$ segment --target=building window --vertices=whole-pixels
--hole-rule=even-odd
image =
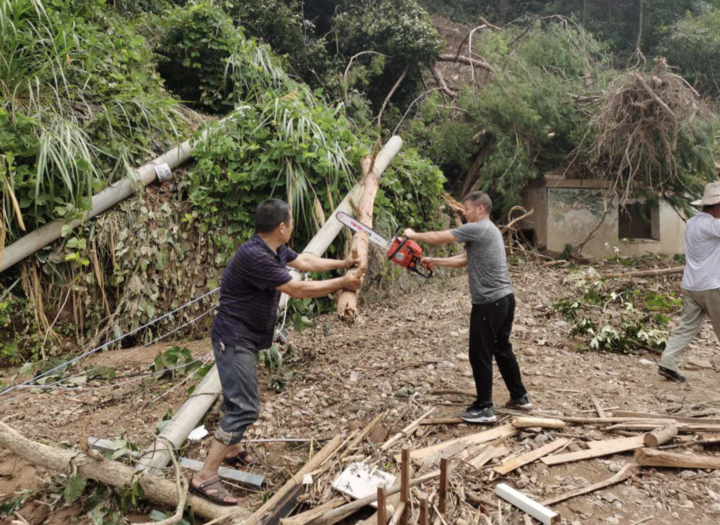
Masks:
[[[619,221],[618,225],[619,229],[618,234],[619,239],[636,240],[660,240],[659,213],[659,206],[657,202],[653,203],[648,202],[632,202],[620,207]]]

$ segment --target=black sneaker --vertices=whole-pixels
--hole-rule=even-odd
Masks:
[[[488,407],[480,407],[474,404],[459,416],[466,422],[479,424],[494,423],[497,419],[494,413],[492,406]]]
[[[670,380],[677,382],[685,382],[686,380],[685,376],[682,375],[677,372],[667,368],[663,367],[658,367],[658,373],[663,376]]]
[[[505,406],[506,408],[511,409],[517,409],[529,411],[532,409],[532,404],[529,399],[529,396],[526,394],[521,397],[522,398],[516,399],[511,398]]]

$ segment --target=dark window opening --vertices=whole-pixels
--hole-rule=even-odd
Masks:
[[[624,207],[620,207],[619,226],[618,235],[619,239],[637,240],[659,240],[659,205],[645,202],[627,203]]]

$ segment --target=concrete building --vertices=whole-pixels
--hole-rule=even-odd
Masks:
[[[567,179],[558,174],[546,174],[543,179],[528,186],[522,193],[523,205],[526,210],[534,209],[534,214],[522,223],[523,231],[534,240],[536,246],[557,254],[562,253],[567,245],[579,245],[594,231],[594,235],[583,248],[582,255],[589,257],[605,257],[617,254],[624,257],[652,254],[663,254],[672,255],[684,253],[685,222],[674,208],[664,202],[652,205],[643,201],[629,201],[623,209],[617,199],[607,200],[607,194],[612,182],[604,180]]]

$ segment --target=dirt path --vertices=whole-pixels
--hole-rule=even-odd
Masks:
[[[284,373],[271,375],[261,366],[263,405],[260,421],[248,431],[248,438],[325,438],[360,427],[386,409],[395,417],[406,407],[413,407],[405,421],[418,416],[424,406],[437,406],[435,417],[455,416],[473,400],[463,396],[434,396],[429,393],[437,389],[472,390],[474,385],[467,357],[469,300],[465,275],[440,280],[411,293],[398,292],[393,299],[360,308],[365,323],[350,329],[331,316],[316,317],[314,328],[291,336],[292,353],[287,353]],[[595,414],[591,396],[596,396],[608,411],[664,412],[682,407],[682,412],[702,404],[707,414],[718,413],[718,342],[707,324],[688,355],[710,362],[712,369],[685,369],[689,382],[685,385],[672,384],[656,374],[655,354],[625,356],[578,352],[576,341],[570,340],[568,324],[552,310],[552,303],[568,292],[562,281],[568,272],[526,264],[511,268],[518,304],[513,343],[535,407],[564,414]],[[147,404],[178,382],[147,380],[122,385],[120,380],[94,387],[92,382],[77,389],[26,394],[2,405],[2,418],[29,437],[75,446],[86,418],[90,418],[89,435],[108,438],[123,436],[142,445],[151,441],[149,430],[169,409],[176,410],[188,395],[184,386],[152,405]],[[717,524],[718,516],[710,512],[720,507],[720,477],[714,473],[647,470],[633,481],[563,503],[556,507],[568,524],[631,523],[653,515],[646,523]],[[509,482],[540,499],[609,477],[633,456],[627,454],[551,467],[536,463],[508,476]],[[265,466],[263,473],[276,483],[307,460],[308,448],[274,444],[250,446]],[[122,350],[95,356],[87,366],[114,366],[120,376],[146,370],[158,352],[171,344],[136,351]],[[0,449],[4,470],[0,471],[0,494],[40,485],[50,474],[29,466],[12,467],[14,459]],[[475,427],[456,425],[429,428],[422,441],[431,444],[479,430]],[[552,438],[552,433],[523,433],[513,444],[540,444]],[[202,460],[209,440],[190,444],[184,455]],[[499,376],[495,377],[495,403],[502,406],[509,397]],[[260,495],[236,490],[250,509],[258,506]],[[195,356],[204,357],[208,351],[207,340],[187,345]],[[577,436],[599,439],[596,429],[577,427],[570,430]],[[677,279],[648,283],[664,289],[677,289]],[[219,411],[215,407],[205,422],[209,429],[215,428]],[[284,390],[279,394],[268,387],[284,382]],[[697,449],[699,453],[714,454],[714,449]]]

